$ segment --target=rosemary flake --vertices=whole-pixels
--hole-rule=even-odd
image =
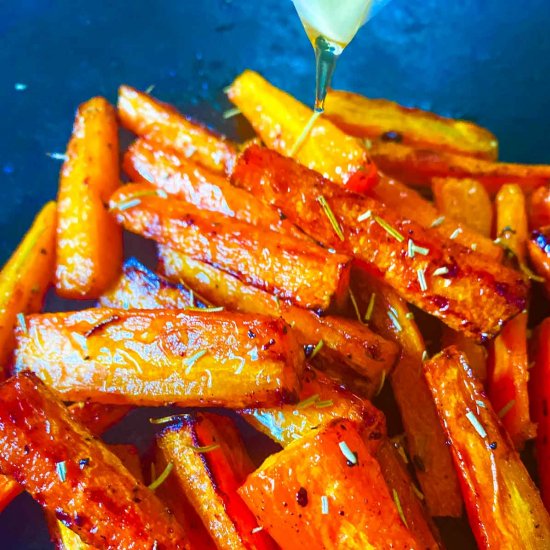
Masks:
[[[425,292],[428,288],[425,277],[425,271],[422,269],[418,269],[417,272],[418,281],[420,286],[420,291]]]
[[[159,487],[162,483],[164,483],[170,474],[174,466],[173,462],[169,462],[163,471],[148,487],[149,489],[153,491]]]
[[[498,417],[502,419],[515,405],[515,399],[510,400],[505,406],[501,408],[499,412],[497,413]]]
[[[222,117],[226,120],[234,117],[240,114],[241,114],[241,110],[237,107],[233,107],[223,112]]]
[[[394,501],[400,517],[405,526],[408,528],[408,526],[403,510],[397,491],[394,488],[392,491]]]
[[[317,202],[319,202],[333,229],[341,241],[344,241],[345,239],[343,231],[334,214],[324,196],[322,195],[317,197]]]
[[[321,339],[316,345],[313,350],[309,358],[309,359],[313,359],[319,352],[323,347],[324,345],[324,341]]]
[[[405,237],[385,220],[375,215],[374,219],[387,233],[400,243],[402,243],[405,239]]]
[[[67,473],[66,466],[66,462],[64,461],[59,461],[61,462],[56,462],[55,466],[56,468],[56,472],[61,482],[65,482],[66,480]]]
[[[466,414],[467,418],[474,428],[479,435],[480,437],[485,438],[487,437],[487,433],[477,417],[472,411],[468,411]]]
[[[364,318],[365,321],[368,322],[371,320],[374,309],[376,297],[376,294],[373,292],[370,297],[366,312]]]

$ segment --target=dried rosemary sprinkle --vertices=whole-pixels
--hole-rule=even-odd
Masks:
[[[227,120],[240,114],[241,110],[237,107],[233,107],[223,112],[222,117]]]
[[[449,273],[449,269],[445,266],[437,268],[433,271],[433,275],[436,276],[440,276],[445,275]]]
[[[313,350],[309,358],[310,359],[314,358],[324,346],[324,341],[321,339],[316,345]]]
[[[435,228],[441,226],[445,220],[445,216],[441,216],[437,218],[430,224],[430,228]]]
[[[370,297],[366,312],[364,318],[365,321],[368,322],[371,320],[374,309],[376,297],[376,294],[373,292]]]
[[[395,311],[390,309],[387,314],[394,327],[397,331],[397,332],[401,332],[402,331],[402,327],[395,312]]]
[[[146,94],[151,94],[153,90],[154,90],[156,86],[155,84],[152,84],[148,86],[145,91]]]
[[[256,527],[251,530],[251,534],[254,534],[259,532],[263,530],[263,528],[262,526],[258,526]]]
[[[362,323],[362,320],[357,301],[351,288],[349,288],[349,295],[357,318],[360,323]]]
[[[474,428],[479,435],[480,437],[485,438],[487,437],[487,433],[484,428],[481,424],[477,417],[472,411],[467,411],[466,416],[467,418]]]
[[[397,491],[394,488],[392,491],[394,501],[400,517],[405,526],[408,528],[408,526],[403,510]]]
[[[55,152],[48,152],[47,151],[46,156],[55,160],[59,160],[64,161],[68,159],[68,158],[67,154],[63,153]]]
[[[420,286],[420,290],[424,292],[428,289],[425,277],[425,273],[423,269],[418,269],[417,272],[418,281]]]
[[[317,199],[334,230],[337,235],[341,241],[344,241],[345,239],[342,228],[341,227],[330,207],[324,196],[320,194]]]
[[[319,408],[325,408],[333,406],[334,403],[333,400],[329,399],[328,400],[320,401],[316,401],[315,404],[315,408],[321,409]]]
[[[169,462],[163,471],[148,487],[149,489],[153,491],[159,487],[168,477],[172,470],[174,466],[172,462]]]
[[[16,316],[18,325],[24,333],[28,332],[25,316],[24,314],[20,312]]]
[[[186,374],[188,374],[195,363],[207,353],[207,351],[205,350],[200,350],[196,352],[196,353],[189,357],[184,359],[182,363],[186,366],[185,373]]]
[[[66,480],[67,473],[66,468],[66,462],[64,461],[60,461],[55,464],[56,470],[56,472],[61,482],[65,482]]]
[[[339,447],[346,460],[353,465],[357,464],[357,456],[351,450],[345,441],[341,441],[340,443],[339,441]]]
[[[185,311],[198,312],[219,312],[224,311],[224,307],[213,307],[215,306],[209,307],[202,307],[204,308],[194,306],[190,306],[185,308]]]
[[[462,233],[462,229],[459,227],[458,229],[457,227],[449,237],[450,240],[453,240],[457,238],[460,233]]]
[[[424,500],[424,495],[418,488],[415,483],[411,483],[411,487],[413,491],[419,500]]]
[[[188,414],[184,413],[182,414],[178,414],[157,418],[149,418],[149,422],[152,424],[156,425],[168,423],[183,417],[188,416],[186,415]]]
[[[324,496],[321,496],[321,511],[323,515],[328,515],[329,513],[329,503],[328,498],[326,495],[322,495]]]
[[[309,397],[304,399],[298,403],[296,405],[296,409],[304,409],[309,407],[315,404],[319,399],[319,394],[314,394]]]
[[[198,446],[188,445],[187,447],[197,453],[207,453],[215,450],[219,448],[221,446],[218,444],[210,444],[212,445],[202,446]]]
[[[400,233],[385,220],[375,215],[374,219],[387,233],[400,243],[402,243],[406,238]]]
[[[375,395],[376,396],[377,396],[381,393],[385,383],[386,377],[386,371],[384,370],[383,369],[382,373],[379,386]]]
[[[510,401],[503,407],[497,412],[498,417],[502,419],[515,405],[515,400],[513,399]]]
[[[371,210],[368,210],[357,217],[357,222],[361,222],[365,221],[370,218],[371,218],[372,214]]]

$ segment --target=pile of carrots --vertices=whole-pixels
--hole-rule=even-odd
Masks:
[[[465,511],[479,548],[547,548],[550,543],[550,419],[550,309],[550,167],[497,162],[498,144],[492,133],[473,124],[345,92],[329,92],[327,108],[293,158],[289,156],[312,111],[250,70],[242,73],[228,89],[228,96],[258,135],[245,144],[232,143],[144,93],[122,85],[116,110],[103,98],[95,97],[79,107],[60,177],[58,199],[45,206],[0,274],[0,498],[0,510],[25,489],[42,507],[57,548],[230,549],[375,548],[444,548],[434,517],[460,518]],[[99,437],[137,406],[184,407],[186,412],[150,418],[160,428],[149,456],[140,458],[134,445],[105,445]],[[238,416],[281,446],[258,467],[251,459],[235,422]],[[134,257],[124,261],[123,229],[157,242],[158,264],[153,272]],[[45,294],[52,285],[62,298],[98,301],[94,308],[71,312],[41,313]],[[375,400],[389,382],[405,434],[390,438],[386,425],[385,401]],[[120,184],[118,124],[138,135],[123,155],[122,169],[132,183]],[[519,455],[534,438],[538,471],[534,483]]]

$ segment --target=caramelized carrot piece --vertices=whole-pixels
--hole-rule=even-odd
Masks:
[[[550,296],[550,225],[533,231],[527,244],[530,260],[537,274],[545,280],[547,293]]]
[[[313,113],[311,109],[288,94],[272,85],[256,72],[246,70],[232,84],[228,93],[229,98],[240,110],[266,145],[284,155],[290,155],[296,143]],[[355,138],[348,136],[327,119],[318,118],[309,135],[294,156],[298,162],[321,173],[326,177],[353,190],[360,191],[370,188],[377,180],[376,168],[371,162],[364,148]]]
[[[496,137],[486,129],[467,121],[443,117],[431,112],[415,108],[408,108],[391,101],[383,99],[371,99],[352,92],[333,90],[326,95],[325,116],[346,133],[361,138],[379,139],[383,141],[394,141],[417,147],[427,147],[495,161],[498,154],[498,143]]]
[[[380,177],[378,185],[372,189],[372,195],[398,214],[403,218],[408,218],[429,230],[438,234],[440,238],[452,240],[459,244],[476,251],[496,261],[501,261],[504,251],[489,238],[470,228],[466,220],[452,218],[451,214],[443,209],[444,205],[440,205],[436,208],[431,202],[425,199],[415,190],[395,180],[384,177]]]
[[[379,463],[382,474],[391,493],[397,495],[396,501],[399,501],[404,519],[419,548],[437,550],[443,546],[437,528],[429,515],[423,502],[424,496],[416,487],[397,449],[388,439],[384,439],[375,455]]]
[[[442,347],[456,346],[466,357],[468,363],[476,377],[483,383],[487,380],[487,366],[488,356],[487,349],[472,339],[459,332],[453,330],[447,327],[443,327],[442,336]]]
[[[238,408],[263,404],[276,404],[292,397],[298,388],[298,379],[303,363],[303,353],[284,322],[280,319],[221,312],[182,312],[163,310],[116,310],[104,308],[77,312],[35,315],[26,318],[28,330],[17,332],[16,371],[31,369],[64,399],[74,401],[90,399],[99,403],[114,404],[155,405],[179,403],[185,406],[217,405]]]
[[[249,476],[239,492],[257,518],[259,523],[284,550],[308,548],[419,548],[400,516],[398,508],[387,488],[376,460],[369,452],[355,425],[347,420],[337,420],[325,428],[310,433],[286,447],[283,451],[267,458],[261,467]]]
[[[206,169],[185,158],[182,154],[168,149],[163,149],[142,139],[137,139],[125,153],[123,165],[125,171],[133,181],[146,181],[169,194],[186,201],[201,209],[231,217],[254,225],[303,238],[307,237],[288,221],[283,219],[277,211],[256,198],[251,194],[234,186],[223,176]]]
[[[486,238],[490,238],[493,225],[493,209],[491,200],[485,188],[477,179],[435,178],[432,183],[432,189],[436,206],[444,214]]]
[[[458,517],[462,515],[462,500],[458,480],[430,392],[422,373],[422,366],[426,354],[424,341],[407,305],[393,290],[361,270],[357,270],[352,276],[352,287],[361,313],[368,312],[370,306],[369,324],[378,332],[385,337],[393,340],[401,346],[401,356],[390,378],[391,385],[401,416],[406,435],[407,449],[426,500],[427,506],[432,516],[441,517],[445,516]]]
[[[381,440],[386,436],[385,418],[382,412],[372,405],[370,401],[363,399],[344,389],[338,384],[309,366],[302,377],[302,387],[300,393],[300,402],[296,405],[283,405],[276,408],[245,409],[239,413],[254,427],[265,434],[284,447],[313,430],[326,425],[338,418],[345,418],[356,422],[368,448],[371,453],[376,453]]]
[[[60,173],[57,209],[57,250],[56,287],[58,294],[66,298],[96,299],[118,275],[122,261],[122,232],[104,206],[119,184],[118,141],[118,130],[115,111],[104,98],[96,97],[81,105],[77,112],[72,135],[67,148],[67,158]]]
[[[0,469],[4,474],[12,476],[47,510],[54,512],[57,518],[77,533],[85,543],[104,548],[150,548],[176,549],[189,547],[184,533],[166,512],[158,499],[144,486],[132,476],[122,464],[99,440],[73,420],[67,410],[35,376],[26,372],[12,378],[0,385],[0,423],[3,427],[0,436]]]
[[[319,242],[338,251],[355,255],[356,259],[365,263],[372,272],[391,286],[404,298],[425,311],[439,318],[450,327],[480,339],[490,337],[498,333],[502,325],[526,306],[527,284],[515,270],[503,268],[482,256],[468,253],[464,248],[451,242],[444,242],[415,223],[401,217],[375,199],[362,195],[354,195],[342,190],[316,173],[272,151],[252,145],[238,159],[232,178],[235,183],[281,209],[286,216]],[[325,207],[319,203],[319,197],[324,197]],[[328,208],[334,219],[330,219]],[[340,232],[334,230],[338,225]]]
[[[394,344],[374,333],[367,327],[355,321],[331,315],[319,316],[312,312],[276,299],[272,296],[256,288],[244,284],[234,277],[211,266],[194,260],[183,254],[160,246],[161,270],[171,279],[183,282],[213,303],[240,312],[281,317],[291,326],[300,344],[311,352],[322,341],[323,343],[313,361],[320,368],[326,371],[329,364],[335,365],[341,379],[345,366],[361,375],[364,382],[361,393],[367,397],[372,397],[379,387],[384,372],[389,372],[394,364],[399,350]],[[354,380],[354,389],[359,390]]]
[[[123,126],[136,134],[165,147],[172,147],[200,164],[214,171],[222,173],[229,169],[235,156],[234,146],[222,136],[214,133],[197,123],[190,120],[179,113],[175,108],[131,87],[123,85],[119,89],[117,109],[119,118]]]
[[[495,198],[496,212],[496,230],[498,238],[504,247],[512,252],[521,264],[525,264],[526,258],[528,235],[528,226],[525,199],[523,192],[520,186],[516,184],[507,184],[502,186]]]
[[[542,549],[547,548],[550,537],[550,518],[542,503],[538,492],[487,398],[480,383],[471,373],[464,356],[451,346],[425,364],[425,375],[434,399],[442,425],[450,442],[450,450],[461,481],[461,486],[471,526],[480,549],[523,548]]]
[[[420,149],[397,143],[374,142],[368,150],[371,157],[381,171],[388,175],[410,184],[421,186],[430,187],[432,179],[440,177],[465,178],[473,178],[482,183],[490,194],[495,194],[503,184],[516,183],[527,193],[533,191],[538,187],[547,185],[550,181],[550,165],[526,165],[489,161],[427,148]]]
[[[184,421],[165,429],[158,437],[157,444],[165,459],[174,465],[174,481],[180,487],[194,507],[220,549],[275,549],[276,545],[265,531],[259,529],[256,519],[238,494],[237,490],[254,468],[238,431],[231,418],[206,413],[187,417]]]
[[[534,365],[531,371],[530,390],[530,401],[532,418],[537,424],[536,454],[541,494],[547,510],[550,510],[550,471],[548,467],[550,463],[550,418],[548,412],[550,405],[550,318],[546,318],[540,325],[535,332],[533,340],[533,355]]]
[[[0,475],[0,511],[1,513],[12,501],[15,497],[17,497],[23,490],[20,484],[15,481],[12,477],[4,475]]]
[[[347,256],[329,253],[315,243],[260,228],[226,217],[220,217],[198,209],[186,202],[158,197],[148,184],[125,185],[123,190],[112,197],[111,206],[126,229],[182,251],[198,260],[215,265],[247,283],[307,308],[326,311],[332,303],[341,304],[347,300],[350,264],[350,260]]]
[[[41,309],[45,293],[49,286],[53,282],[55,249],[56,206],[54,202],[49,202],[43,208],[36,218],[25,236],[0,273],[0,380],[5,377],[4,369],[11,356],[14,345],[13,329],[16,324],[18,314],[37,312]]]
[[[529,228],[532,230],[545,226],[550,225],[550,183],[549,185],[538,187],[532,194],[527,197],[528,207]]]
[[[501,333],[491,344],[489,358],[488,396],[502,423],[508,431],[514,444],[518,450],[522,450],[526,440],[533,438],[536,434],[536,426],[531,422],[529,411],[528,382],[529,376],[528,370],[527,343],[527,312],[524,312],[508,322]]]

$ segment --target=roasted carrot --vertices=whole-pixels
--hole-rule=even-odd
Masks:
[[[190,160],[180,153],[167,149],[163,149],[142,139],[138,139],[126,151],[123,164],[124,170],[133,181],[147,181],[167,193],[186,201],[203,210],[214,212],[262,227],[304,238],[307,237],[288,221],[283,219],[277,211],[256,198],[251,194],[230,184],[225,177],[204,168]]]
[[[246,313],[280,316],[291,326],[300,344],[311,353],[318,345],[320,349],[312,360],[319,368],[327,369],[327,363],[335,365],[341,376],[345,366],[360,374],[365,383],[361,393],[367,397],[373,396],[380,386],[383,375],[391,370],[397,357],[398,349],[394,344],[382,338],[360,323],[339,317],[329,315],[319,316],[312,312],[282,301],[256,288],[244,284],[234,277],[211,266],[194,260],[183,254],[160,246],[161,269],[170,279],[182,281],[214,304],[224,306],[229,309]]]
[[[526,260],[528,233],[528,225],[525,198],[521,187],[516,184],[507,184],[502,186],[495,197],[496,213],[496,229],[497,237],[502,246],[513,253],[521,265],[525,264]]]
[[[546,509],[550,511],[550,470],[548,466],[550,462],[550,419],[548,412],[550,405],[550,317],[542,322],[535,332],[532,342],[532,358],[535,364],[530,372],[531,376],[529,389],[530,393],[530,402],[532,418],[537,424],[536,451],[540,490]]]
[[[440,177],[465,178],[473,178],[482,183],[490,194],[495,194],[505,183],[517,183],[527,193],[533,191],[538,187],[547,185],[550,181],[550,165],[529,165],[495,162],[470,157],[427,148],[416,148],[401,144],[377,141],[372,143],[368,151],[372,159],[381,171],[406,183],[421,186],[430,187],[432,179]]]
[[[493,209],[491,200],[485,187],[476,179],[435,178],[432,183],[432,189],[436,206],[443,214],[460,223],[488,239],[490,238],[493,225]],[[478,244],[477,250],[481,251]]]
[[[373,198],[344,191],[316,173],[272,151],[253,145],[240,156],[232,177],[235,183],[281,209],[286,216],[318,241],[341,252],[352,253],[380,278],[384,280],[404,298],[425,311],[436,316],[449,326],[479,339],[495,336],[505,322],[525,308],[528,285],[517,272],[500,266],[480,255],[470,253],[460,246],[448,241],[444,242],[415,223],[402,218]]]
[[[372,189],[372,195],[398,214],[403,218],[410,219],[430,231],[438,234],[441,238],[453,240],[457,243],[480,253],[496,261],[501,261],[504,251],[489,238],[470,228],[465,220],[452,218],[449,212],[441,209],[443,205],[438,205],[438,209],[431,202],[425,199],[415,190],[397,181],[384,176],[379,178],[379,183]]]
[[[14,345],[13,329],[16,324],[19,314],[32,313],[40,310],[47,289],[54,278],[56,211],[55,203],[49,202],[43,208],[36,218],[25,236],[0,273],[0,380],[4,378],[4,369],[11,356]]]
[[[302,377],[302,386],[300,394],[300,402],[295,405],[285,405],[275,408],[245,409],[239,413],[254,427],[265,434],[284,447],[311,431],[328,424],[336,418],[345,418],[356,422],[368,448],[371,453],[376,453],[381,440],[386,436],[385,418],[382,412],[372,405],[370,401],[363,399],[344,389],[323,374],[308,366]]]
[[[546,283],[547,294],[550,295],[550,225],[533,231],[528,242],[528,249],[530,261],[538,275],[544,279]]]
[[[388,339],[392,339],[401,346],[402,352],[398,362],[390,377],[390,381],[406,433],[407,449],[426,500],[427,506],[432,516],[443,516],[460,517],[462,513],[462,501],[458,480],[430,392],[422,373],[422,364],[426,358],[425,343],[407,305],[393,290],[361,270],[354,270],[352,278],[352,287],[360,310],[375,330]]]
[[[458,473],[471,527],[480,548],[523,548],[540,549],[547,548],[550,537],[550,519],[541,501],[540,496],[484,392],[480,383],[471,373],[464,356],[453,347],[445,349],[442,353],[425,363],[425,375],[436,405],[441,422],[450,443],[449,447]]]
[[[369,452],[355,425],[347,420],[337,420],[325,428],[310,433],[286,447],[283,451],[267,458],[261,467],[249,476],[239,492],[256,516],[260,525],[286,550],[308,548],[419,548],[397,511],[401,505],[394,501],[387,488],[376,460]]]
[[[153,272],[134,258],[131,258],[124,263],[121,276],[114,286],[101,296],[98,304],[103,307],[127,309],[183,309],[191,307],[209,307],[205,300],[198,296],[189,288],[182,284],[173,283]]]
[[[330,254],[315,243],[267,230],[227,217],[223,217],[200,210],[186,202],[159,197],[149,184],[135,184],[127,186],[111,198],[111,207],[125,228],[146,237],[153,238],[159,242],[182,251],[198,260],[215,265],[247,283],[274,294],[282,299],[288,299],[299,305],[316,310],[327,310],[333,303],[341,304],[347,301],[350,264],[350,258],[341,254]]]
[[[532,230],[545,226],[550,225],[550,185],[538,187],[532,194],[527,197],[528,208],[529,228]]]
[[[407,526],[416,541],[418,548],[429,549],[440,549],[442,545],[439,533],[424,504],[424,496],[416,487],[399,452],[393,444],[386,438],[382,442],[375,456],[379,463],[382,474],[390,491],[394,495],[394,499],[400,503],[400,507]]]
[[[0,475],[0,511],[1,513],[12,501],[15,497],[17,497],[23,490],[20,484],[15,481],[12,477],[4,475]]]
[[[122,261],[122,237],[121,230],[104,206],[115,189],[119,186],[118,133],[115,110],[104,98],[96,97],[81,105],[77,112],[72,135],[67,148],[67,158],[60,173],[57,209],[57,249],[56,288],[59,295],[68,298],[96,299],[118,275]]]
[[[362,138],[379,139],[384,142],[396,142],[417,147],[427,147],[495,161],[498,154],[498,143],[496,137],[486,129],[467,121],[443,117],[431,112],[415,108],[408,108],[391,101],[383,99],[371,99],[352,92],[333,90],[326,95],[325,116],[345,132],[350,135]]]
[[[489,364],[487,385],[489,398],[503,425],[507,429],[514,444],[518,450],[522,450],[526,440],[533,438],[536,434],[536,426],[531,422],[529,411],[528,380],[529,378],[527,348],[527,312],[524,312],[508,322],[501,333],[491,344],[489,351]]]
[[[158,499],[128,472],[119,459],[88,431],[73,420],[68,411],[33,374],[22,373],[4,382],[0,388],[0,423],[3,427],[0,436],[0,469],[4,474],[12,476],[47,510],[54,512],[57,518],[77,533],[85,543],[104,548],[156,548],[171,549],[189,547],[183,531],[167,513]]]
[[[207,413],[190,416],[181,422],[165,429],[158,437],[157,444],[166,461],[173,464],[172,483],[179,485],[200,516],[219,549],[275,549],[276,546],[265,530],[259,529],[256,519],[237,492],[238,488],[254,468],[238,431],[232,420],[227,417]]]
[[[229,98],[241,111],[267,146],[284,155],[291,155],[297,142],[313,113],[311,109],[294,98],[271,84],[256,72],[246,70],[232,84],[228,93]],[[308,136],[293,156],[302,164],[321,173],[326,177],[355,191],[362,191],[370,188],[377,181],[377,173],[364,148],[355,138],[348,136],[327,119],[318,118]]]
[[[466,357],[468,363],[476,377],[483,383],[487,380],[487,369],[488,353],[486,348],[472,339],[459,332],[453,330],[447,327],[443,327],[441,341],[443,347],[456,346]]]
[[[222,173],[229,169],[235,156],[234,146],[222,136],[210,131],[203,126],[181,115],[175,108],[131,87],[122,85],[119,89],[117,109],[119,118],[123,126],[138,135],[166,147],[172,147],[207,168]]]
[[[16,372],[29,368],[38,375],[65,400],[76,401],[89,399],[108,404],[156,405],[178,403],[186,406],[217,405],[238,408],[279,403],[292,398],[298,388],[298,379],[303,363],[303,353],[285,323],[281,319],[221,312],[182,312],[163,310],[116,310],[105,308],[78,312],[35,315],[26,317],[27,330],[20,329],[17,334]]]

